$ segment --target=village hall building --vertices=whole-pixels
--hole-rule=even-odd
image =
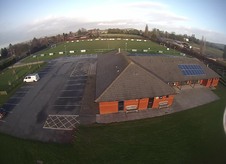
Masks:
[[[163,108],[167,108],[172,106],[176,92],[175,88],[182,89],[182,86],[187,85],[195,89],[195,85],[202,85],[208,87],[216,87],[218,84],[220,76],[197,59],[193,58],[162,55],[133,56],[126,53],[110,52],[109,53],[98,56],[97,64],[96,85],[96,97],[95,102],[98,103],[100,114],[107,114],[121,112],[128,112],[136,110],[144,110],[150,108],[156,109]]]

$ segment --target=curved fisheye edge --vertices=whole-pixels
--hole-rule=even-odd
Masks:
[[[225,133],[226,135],[226,106],[225,109],[223,117],[223,125]]]

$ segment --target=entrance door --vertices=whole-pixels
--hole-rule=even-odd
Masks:
[[[152,108],[154,100],[154,98],[149,98],[148,107],[148,108]]]
[[[123,111],[124,109],[124,101],[119,101],[118,104],[118,111]]]

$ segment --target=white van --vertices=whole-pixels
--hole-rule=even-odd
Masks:
[[[39,80],[40,78],[38,74],[39,73],[33,73],[35,74],[30,74],[25,77],[23,81],[26,82],[35,82]]]

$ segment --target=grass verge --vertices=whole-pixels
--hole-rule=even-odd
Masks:
[[[15,68],[8,68],[1,72],[0,75],[0,91],[6,91],[7,93],[7,95],[0,95],[0,106],[4,104],[15,92],[18,88],[22,86],[23,82],[23,78],[28,74],[36,72],[42,68],[45,64],[38,64],[36,65],[29,65],[21,67]]]

